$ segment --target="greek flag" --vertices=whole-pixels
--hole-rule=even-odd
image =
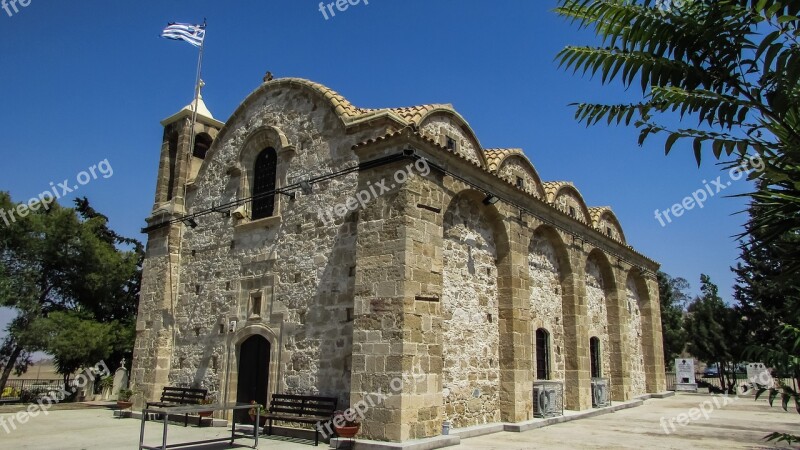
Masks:
[[[162,37],[174,40],[182,40],[187,42],[196,47],[200,47],[203,43],[205,36],[205,24],[201,25],[195,25],[176,23],[171,23],[162,31]]]

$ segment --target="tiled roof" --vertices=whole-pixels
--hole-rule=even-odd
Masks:
[[[434,104],[395,108],[381,108],[377,109],[363,108],[356,107],[343,96],[337,92],[321,84],[304,79],[298,78],[280,78],[271,82],[274,83],[284,83],[292,85],[302,85],[315,90],[324,96],[332,105],[337,114],[346,122],[350,122],[355,121],[365,116],[372,115],[384,112],[390,112],[394,113],[405,121],[407,125],[419,125],[422,119],[429,113],[438,109],[442,109],[457,113],[451,104]]]
[[[574,184],[572,182],[564,181],[557,181],[555,182],[544,182],[543,185],[547,197],[547,201],[551,203],[555,201],[555,197],[557,194],[563,187],[568,186],[575,188]]]
[[[491,172],[495,172],[500,169],[500,164],[508,157],[514,155],[522,156],[527,159],[522,149],[516,148],[510,148],[508,149],[485,149],[484,152],[487,158],[488,168]]]
[[[495,148],[482,150],[487,163],[485,167],[479,162],[468,159],[463,155],[448,149],[432,138],[419,132],[418,128],[424,118],[433,112],[439,110],[444,110],[449,112],[463,120],[451,104],[433,104],[396,108],[385,108],[373,109],[356,107],[339,93],[321,84],[299,78],[280,78],[266,84],[275,84],[282,83],[306,87],[316,91],[329,101],[338,115],[348,125],[363,119],[367,120],[376,115],[388,114],[404,123],[406,127],[379,137],[356,144],[353,149],[396,138],[402,135],[413,136],[454,154],[468,162],[492,173],[496,174],[504,160],[508,157],[518,155],[528,160],[522,149],[516,148],[509,148],[503,149]],[[546,201],[552,205],[558,192],[567,185],[577,191],[572,181],[542,182],[546,198]],[[598,222],[606,211],[613,213],[608,207],[589,208],[591,223],[586,225],[596,228]],[[537,193],[531,193],[535,198]]]
[[[611,211],[610,207],[603,206],[605,207],[592,207],[588,208],[593,226],[597,227],[598,224],[603,214],[608,211]]]

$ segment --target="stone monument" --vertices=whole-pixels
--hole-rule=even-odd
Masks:
[[[690,358],[680,358],[675,360],[676,374],[675,390],[679,392],[697,392],[697,385],[695,375],[695,369],[694,360]]]

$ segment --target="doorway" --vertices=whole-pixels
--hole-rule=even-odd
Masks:
[[[267,406],[269,378],[270,345],[267,339],[255,334],[243,342],[240,347],[238,364],[237,403],[249,403],[253,401],[262,405]],[[249,422],[248,410],[238,410],[237,422]]]

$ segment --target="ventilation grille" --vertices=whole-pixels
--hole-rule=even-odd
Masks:
[[[564,388],[562,382],[548,381],[541,381],[533,383],[533,401],[534,417],[543,418],[558,416],[563,415],[564,405]]]

